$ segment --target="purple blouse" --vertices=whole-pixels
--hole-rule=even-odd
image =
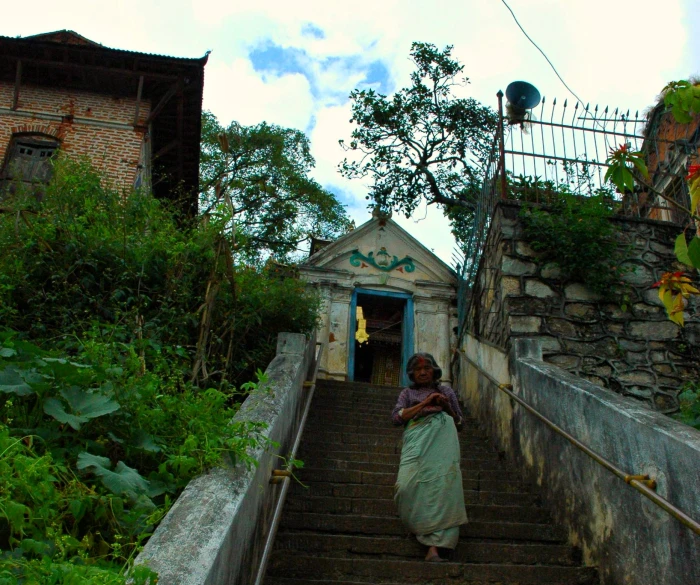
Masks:
[[[399,410],[412,407],[420,403],[432,393],[438,392],[442,394],[448,399],[453,412],[456,418],[456,424],[462,423],[463,415],[454,390],[450,387],[440,383],[436,388],[432,387],[419,389],[407,387],[402,390],[399,396],[395,407],[392,412],[391,418],[394,425],[405,425],[409,421],[404,421],[399,414]],[[441,406],[430,406],[421,410],[417,416],[423,416],[444,410]]]

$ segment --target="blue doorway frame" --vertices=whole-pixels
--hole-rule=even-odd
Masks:
[[[354,381],[355,355],[355,334],[357,326],[357,319],[356,315],[358,295],[368,295],[406,300],[402,322],[401,367],[401,384],[406,386],[410,383],[405,372],[405,368],[409,357],[413,354],[413,334],[414,322],[413,299],[411,293],[402,293],[359,288],[354,289],[351,300],[350,309],[350,322],[348,347],[348,381]]]

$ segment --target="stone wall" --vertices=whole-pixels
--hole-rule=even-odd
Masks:
[[[630,269],[624,276],[629,297],[627,310],[623,311],[619,303],[604,300],[580,284],[562,281],[556,265],[542,262],[525,240],[519,218],[520,204],[502,201],[496,208],[474,289],[466,331],[507,351],[517,337],[541,337],[544,359],[594,383],[642,401],[649,407],[662,412],[672,412],[678,409],[677,395],[684,382],[700,378],[700,315],[697,302],[692,301],[686,313],[686,325],[683,329],[668,320],[653,284],[666,272],[674,268],[673,242],[680,230],[679,226],[665,222],[627,218],[613,218],[621,233],[621,245],[629,250],[624,262]]]

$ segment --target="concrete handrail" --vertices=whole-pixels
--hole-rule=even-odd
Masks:
[[[243,463],[223,466],[192,480],[168,513],[137,559],[136,564],[146,564],[158,573],[160,585],[247,585],[253,582],[271,523],[272,513],[282,485],[271,483],[270,478],[281,457],[289,453],[305,407],[305,386],[316,349],[315,334],[309,337],[301,334],[281,333],[278,339],[277,354],[266,370],[269,391],[256,393],[248,397],[233,420],[267,423],[264,433],[265,445],[260,444],[248,454],[258,462],[256,466],[247,466]]]

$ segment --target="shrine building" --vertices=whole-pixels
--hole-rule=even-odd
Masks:
[[[452,349],[456,342],[454,331],[457,325],[456,293],[457,277],[452,269],[385,214],[375,211],[371,220],[333,242],[313,246],[308,260],[299,267],[300,276],[320,292],[322,303],[318,338],[328,342],[320,364],[319,376],[323,378],[396,386],[409,384],[404,368],[408,358],[415,352],[423,351],[431,353],[443,370],[443,381],[450,383],[449,367]]]

